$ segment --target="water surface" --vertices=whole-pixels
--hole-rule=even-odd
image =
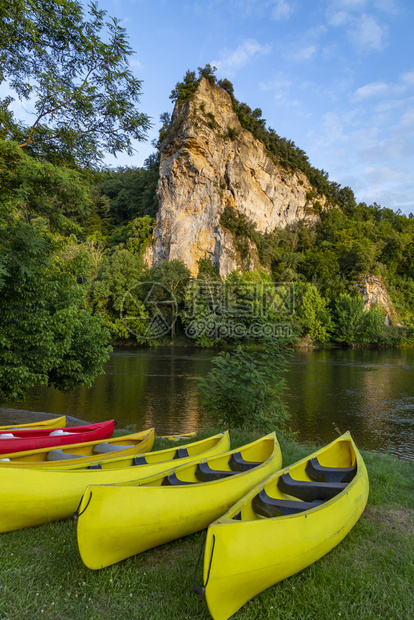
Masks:
[[[286,376],[289,389],[286,394],[286,400],[291,414],[290,427],[298,433],[298,439],[327,443],[337,436],[337,431],[350,430],[359,447],[381,452],[389,452],[403,458],[414,458],[414,350],[347,350],[295,350]],[[160,349],[143,349],[119,348],[115,350],[106,366],[106,374],[97,378],[92,388],[77,388],[71,395],[63,395],[56,390],[39,386],[31,390],[23,403],[15,404],[16,408],[73,416],[93,422],[115,417],[119,427],[134,425],[138,430],[154,426],[158,435],[196,431],[209,423],[202,411],[195,382],[196,375],[205,376],[210,369],[214,352],[189,348],[169,347]]]

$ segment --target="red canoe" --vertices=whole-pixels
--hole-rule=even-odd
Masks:
[[[30,450],[42,448],[56,447],[71,444],[98,440],[110,438],[113,434],[115,423],[114,419],[105,422],[75,427],[69,427],[58,429],[42,429],[24,430],[0,431],[0,454]]]

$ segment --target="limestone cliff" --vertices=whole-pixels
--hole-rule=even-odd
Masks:
[[[385,286],[380,276],[376,276],[371,274],[366,274],[364,277],[356,286],[357,292],[364,298],[364,310],[367,311],[375,304],[377,304],[383,308],[386,314],[385,319],[385,324],[401,325],[398,319],[396,310],[389,296]]]
[[[166,260],[180,259],[187,265],[194,276],[198,270],[197,261],[206,255],[219,265],[220,276],[224,277],[233,269],[242,267],[238,258],[231,233],[220,225],[219,218],[226,206],[231,206],[255,223],[258,231],[263,233],[305,219],[312,223],[319,218],[313,207],[317,199],[322,206],[327,202],[322,196],[307,198],[313,188],[305,175],[300,171],[292,172],[273,162],[267,153],[264,145],[248,131],[242,128],[232,106],[230,95],[223,89],[211,84],[203,77],[192,100],[175,106],[168,133],[161,145],[160,178],[158,188],[159,209],[152,247],[146,254],[147,263],[155,265]],[[253,251],[250,267],[255,263]]]

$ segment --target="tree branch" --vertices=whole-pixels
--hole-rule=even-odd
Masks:
[[[46,111],[42,111],[31,128],[27,140],[23,143],[19,144],[19,147],[22,148],[31,144],[32,144],[32,136],[42,118],[51,114],[53,114],[58,110],[66,106],[73,100],[75,95],[73,94],[70,98],[66,100],[54,108]],[[97,63],[88,73],[85,78],[81,86],[77,89],[75,89],[75,93],[80,93],[85,86],[88,82],[90,75],[100,66]]]

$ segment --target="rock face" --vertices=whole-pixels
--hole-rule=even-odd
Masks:
[[[386,313],[385,320],[385,324],[390,325],[388,324],[400,325],[397,317],[397,313],[390,299],[381,277],[370,274],[366,274],[363,280],[357,284],[358,293],[364,298],[364,310],[368,311],[374,304],[378,304],[383,307]]]
[[[232,234],[220,225],[219,218],[226,206],[231,206],[255,223],[258,231],[265,233],[305,219],[311,223],[317,220],[318,216],[313,207],[317,200],[323,207],[327,199],[320,196],[306,198],[313,188],[302,171],[290,172],[273,162],[266,152],[265,146],[248,131],[242,128],[232,106],[230,95],[223,89],[211,84],[203,77],[192,100],[176,105],[167,136],[161,144],[160,178],[158,188],[159,209],[152,246],[146,257],[149,264],[156,265],[163,261],[181,259],[195,276],[198,271],[197,260],[209,256],[213,263],[218,263],[221,277],[242,266],[235,250]],[[251,260],[250,267],[256,262]]]

